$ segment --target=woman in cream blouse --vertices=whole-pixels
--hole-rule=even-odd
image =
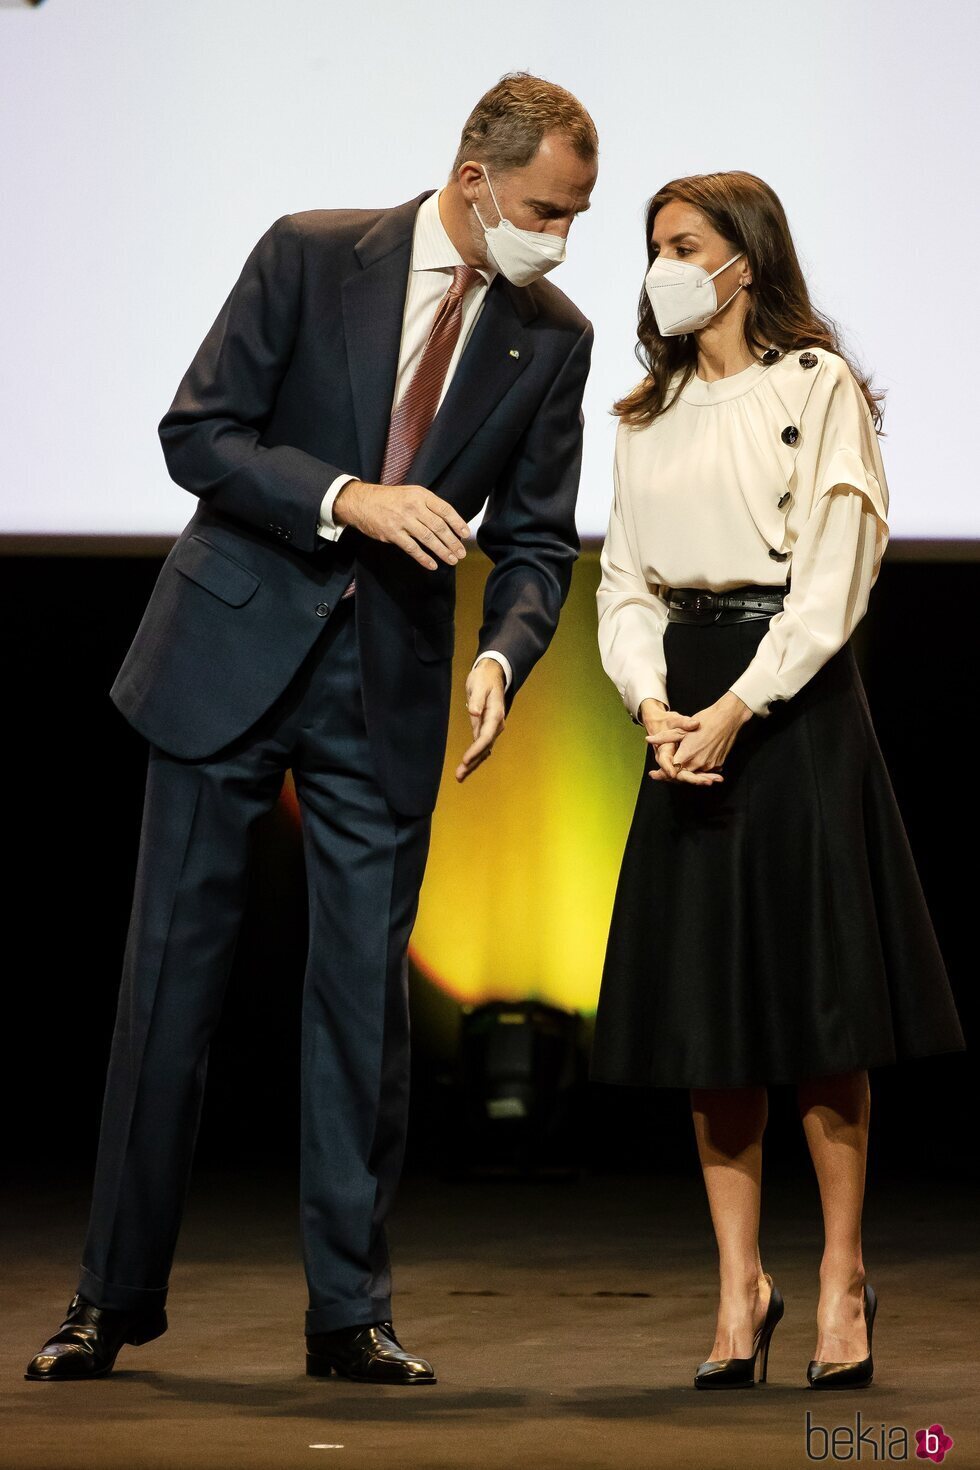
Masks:
[[[712,1349],[694,1376],[697,1388],[745,1387],[766,1376],[770,1337],[783,1312],[782,1297],[761,1263],[758,1241],[762,1144],[769,1084],[794,1083],[821,1196],[825,1234],[814,1354],[805,1377],[812,1388],[861,1386],[871,1380],[875,1292],[865,1280],[861,1228],[870,1101],[868,1067],[965,1047],[951,991],[849,640],[866,610],[888,540],[888,492],[878,442],[878,398],[849,361],[833,327],[811,304],[782,206],[763,180],[737,171],[674,180],[651,199],[645,216],[649,269],[641,296],[638,335],[645,379],[619,403],[612,504],[597,596],[601,661],[632,719],[646,730],[646,758],[613,908],[598,1007],[591,1074],[596,1082],[689,1088],[697,1144],[719,1250],[720,1300]]]

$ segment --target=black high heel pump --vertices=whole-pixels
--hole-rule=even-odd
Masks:
[[[850,1362],[836,1362],[811,1360],[807,1369],[807,1381],[812,1389],[860,1388],[869,1385],[873,1378],[872,1336],[874,1319],[877,1307],[876,1293],[870,1284],[864,1283],[864,1316],[867,1329],[868,1345],[868,1354],[864,1359]]]
[[[746,1358],[731,1357],[719,1360],[708,1360],[700,1365],[695,1373],[694,1384],[697,1389],[715,1389],[753,1387],[755,1383],[755,1368],[757,1356],[762,1352],[762,1361],[759,1382],[766,1382],[770,1342],[775,1327],[784,1314],[784,1304],[781,1294],[768,1273],[763,1273],[771,1288],[770,1297],[765,1317],[755,1336],[753,1354]]]

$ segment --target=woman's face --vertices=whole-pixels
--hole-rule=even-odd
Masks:
[[[710,274],[725,264],[738,249],[715,229],[704,215],[695,207],[683,201],[673,200],[660,208],[654,218],[652,233],[653,258],[661,256],[666,260],[682,260],[702,267]],[[718,300],[723,301],[735,291],[738,286],[750,284],[752,278],[746,255],[741,254],[714,278]]]

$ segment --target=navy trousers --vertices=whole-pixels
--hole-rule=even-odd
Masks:
[[[135,890],[105,1093],[89,1225],[77,1290],[99,1307],[163,1306],[187,1191],[200,1116],[210,1040],[216,1026],[243,916],[251,828],[279,797],[286,769],[291,767],[301,813],[309,902],[309,940],[302,1013],[300,1208],[309,1299],[306,1333],[391,1318],[391,1279],[385,1225],[403,1160],[409,1081],[407,950],[428,850],[431,818],[401,815],[389,806],[375,779],[365,729],[354,609],[353,597],[337,603],[310,654],[277,701],[248,732],[209,759],[177,760],[151,744]]]

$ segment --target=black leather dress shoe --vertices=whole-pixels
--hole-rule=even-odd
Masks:
[[[405,1351],[397,1340],[391,1320],[365,1325],[357,1325],[326,1332],[307,1335],[306,1371],[309,1376],[327,1377],[334,1373],[353,1381],[386,1384],[411,1384],[434,1383],[436,1379],[432,1366],[427,1360]]]
[[[111,1371],[120,1347],[125,1343],[139,1345],[162,1335],[168,1328],[165,1308],[135,1311],[95,1307],[78,1293],[71,1299],[64,1323],[28,1364],[25,1378],[43,1381],[88,1379],[107,1375]]]

